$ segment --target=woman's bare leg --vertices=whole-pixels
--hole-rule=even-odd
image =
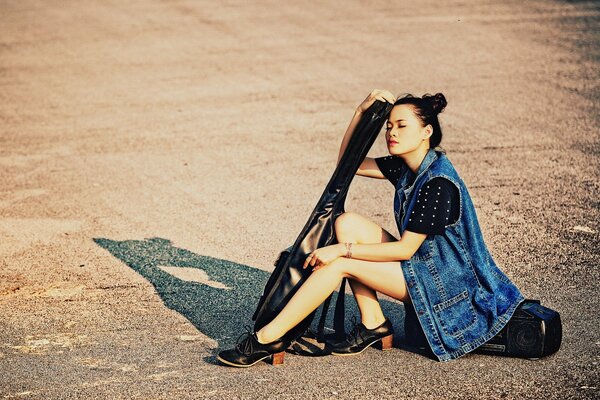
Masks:
[[[363,216],[359,214],[351,212],[346,212],[338,217],[335,222],[335,231],[338,242],[342,243],[347,242],[362,244],[389,242],[398,240],[393,235],[375,223]],[[348,281],[358,305],[361,316],[361,322],[369,329],[379,326],[385,319],[375,290],[353,279],[348,279]]]
[[[278,339],[300,322],[320,305],[338,286],[342,278],[346,277],[354,279],[368,287],[399,300],[404,301],[409,297],[400,265],[398,261],[388,262],[377,262],[341,257],[329,264],[313,272],[298,290],[283,309],[272,321],[257,332],[260,343],[267,343]]]
[[[313,272],[298,290],[283,309],[272,321],[257,332],[260,343],[267,343],[278,339],[300,322],[320,305],[338,286],[341,280],[345,277],[358,283],[357,287],[363,297],[357,300],[368,310],[378,310],[382,314],[374,292],[378,291],[402,301],[406,301],[408,295],[403,275],[399,261],[385,262],[377,262],[341,257],[328,265]],[[365,317],[370,318],[367,310]],[[344,219],[339,224],[343,225]],[[363,311],[361,307],[361,316]]]

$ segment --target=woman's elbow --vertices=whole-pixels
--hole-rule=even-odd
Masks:
[[[427,236],[426,234],[419,234],[411,233],[411,235],[407,235],[397,242],[398,248],[399,246],[398,254],[400,258],[400,261],[408,260],[413,257],[424,241]]]
[[[405,261],[411,259],[415,252],[414,251],[412,252],[406,251],[402,251],[400,255],[399,261]]]
[[[403,261],[408,260],[413,256],[416,251],[409,248],[406,247],[408,246],[403,245],[399,242],[397,242],[399,247],[396,253],[396,259],[399,261]]]

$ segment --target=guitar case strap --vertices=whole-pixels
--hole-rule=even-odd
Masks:
[[[267,324],[282,310],[289,300],[312,272],[311,268],[302,268],[307,255],[318,248],[337,243],[334,227],[335,218],[345,212],[344,205],[349,187],[360,165],[375,141],[393,106],[389,102],[376,101],[361,117],[333,174],[309,218],[293,245],[282,251],[275,262],[275,269],[270,277],[260,298],[252,319],[255,323],[253,330],[257,331]],[[344,337],[344,298],[346,279],[344,277],[337,297],[334,318],[334,338]],[[285,334],[284,338],[294,341],[306,332],[315,316],[317,308],[312,313]],[[327,312],[333,296],[333,292],[323,303],[316,336],[319,342],[323,342],[327,339],[324,333]]]

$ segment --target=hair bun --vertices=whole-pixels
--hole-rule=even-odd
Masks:
[[[431,106],[434,112],[437,114],[441,113],[445,108],[447,104],[447,101],[445,97],[442,93],[439,92],[434,95],[427,94],[422,97],[426,98],[431,102]]]
[[[447,100],[443,94],[439,92],[435,94],[432,104],[433,108],[435,112],[440,113],[444,110],[447,104]]]

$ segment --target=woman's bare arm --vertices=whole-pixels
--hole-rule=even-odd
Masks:
[[[338,156],[337,163],[338,164],[359,121],[364,110],[368,109],[376,100],[387,101],[393,103],[395,99],[392,94],[386,91],[374,90],[357,108],[349,125],[343,137]],[[380,179],[385,179],[385,176],[383,175],[374,159],[370,157],[365,157],[356,174],[358,175]]]
[[[357,109],[355,112],[349,125],[347,128],[341,143],[337,161],[338,165],[341,158],[344,153],[350,139],[362,115],[361,111]]]
[[[384,179],[385,177],[377,165],[373,158],[369,157],[365,157],[358,170],[356,174],[358,175],[371,177],[375,178]],[[357,109],[354,114],[352,119],[346,131],[341,144],[337,162],[338,164],[359,121],[361,117],[362,113]]]
[[[373,261],[392,261],[407,260],[411,258],[421,245],[428,235],[405,230],[400,240],[393,242],[389,242],[369,244],[352,244],[352,258]],[[342,254],[345,254],[345,245],[343,243],[339,244]]]
[[[411,258],[421,245],[426,238],[427,234],[405,231],[400,240],[392,242],[388,242],[368,244],[353,244],[348,248],[351,252],[350,257],[354,259],[360,259],[368,261],[386,262],[407,260]],[[303,265],[304,269],[310,264],[313,268],[318,269],[330,263],[339,257],[345,257],[347,254],[346,243],[338,243],[317,249],[308,255]]]
[[[369,157],[365,157],[359,168],[356,173],[357,175],[374,178],[380,179],[384,179],[386,178],[381,171],[374,158]]]

